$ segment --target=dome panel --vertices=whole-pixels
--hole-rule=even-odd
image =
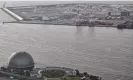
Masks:
[[[25,68],[34,67],[34,61],[32,57],[29,53],[25,52],[17,52],[15,53],[14,53],[9,57],[8,66],[12,68]]]

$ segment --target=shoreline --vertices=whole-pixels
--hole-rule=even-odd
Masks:
[[[64,25],[69,26],[82,27],[104,27],[108,28],[111,27],[109,28],[113,27],[111,28],[124,29],[131,29],[132,31],[133,28],[127,27],[122,27],[120,28],[116,25],[98,25],[100,24],[93,26],[84,25],[80,26],[76,26],[76,23],[75,25],[73,24],[61,23],[63,24],[53,23],[48,23],[40,22],[30,21],[32,22],[21,20],[23,21],[19,21],[5,22],[2,23],[12,23],[25,24],[34,24],[47,25]]]
[[[117,26],[113,26],[103,25],[89,26],[86,25],[84,26],[77,26],[73,24],[57,24],[45,23],[39,23],[31,22],[27,22],[23,21],[25,22],[18,21],[14,21],[12,22],[3,22],[6,23],[12,23],[25,24],[36,24],[49,25],[61,25],[72,26],[81,27],[85,27],[86,26],[87,27],[116,27],[117,29]]]

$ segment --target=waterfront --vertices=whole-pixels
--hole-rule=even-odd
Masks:
[[[115,4],[117,5],[111,4],[97,4],[99,3],[94,4],[82,3],[78,3],[72,4],[72,3],[70,4],[64,4],[46,5],[38,5],[30,6],[12,7],[7,7],[7,10],[16,14],[20,17],[21,17],[20,23],[44,24],[57,25],[63,25],[80,26],[91,26],[95,27],[101,25],[102,28],[102,26],[111,27],[117,27],[119,24],[127,22],[127,21],[132,23],[128,24],[126,24],[125,28],[131,29],[133,28],[132,24],[133,25],[132,21],[133,17],[133,6],[130,4]],[[127,26],[128,25],[130,26]]]
[[[25,24],[16,24],[11,23],[13,24],[0,24],[0,53],[1,51],[0,58],[0,63],[1,65],[6,64],[8,60],[7,60],[10,55],[14,52],[19,51],[27,51],[32,55],[35,60],[37,67],[53,66],[57,66],[75,68],[79,69],[81,71],[86,71],[91,74],[95,75],[99,75],[103,77],[106,80],[118,80],[116,79],[125,80],[131,80],[133,79],[132,74],[133,76],[133,42],[133,31],[131,30],[123,29],[125,30],[119,30],[115,28],[101,28],[97,27],[93,28],[85,27],[65,26],[59,25],[47,25]],[[8,17],[10,16],[1,13],[0,12],[1,16],[1,21],[4,19],[8,21],[9,19],[14,20]]]

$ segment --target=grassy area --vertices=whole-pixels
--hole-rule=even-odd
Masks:
[[[80,77],[68,77],[70,76],[60,79],[62,80],[80,80]]]

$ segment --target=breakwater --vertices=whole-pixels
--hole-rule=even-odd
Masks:
[[[8,14],[16,20],[19,21],[19,20],[23,20],[23,18],[19,16],[10,10],[6,8],[1,8],[1,10],[2,10]]]

